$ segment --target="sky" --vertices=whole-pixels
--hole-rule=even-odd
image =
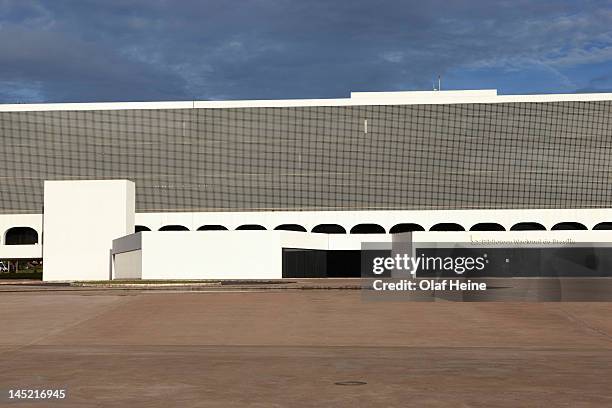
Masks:
[[[393,91],[430,90],[440,74],[443,89],[497,89],[500,94],[612,92],[612,1],[510,0],[429,0],[409,1],[367,0],[51,0],[0,0],[0,103],[199,100],[321,98],[345,98],[353,91]]]

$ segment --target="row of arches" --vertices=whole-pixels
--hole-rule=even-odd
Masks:
[[[11,227],[5,232],[3,241],[4,245],[32,245],[39,243],[39,233],[31,227]],[[361,234],[386,233],[385,227],[372,223],[357,224],[348,231],[352,234]],[[338,224],[320,224],[311,229],[315,233],[340,234],[347,234],[346,228]],[[405,232],[426,231],[421,225],[414,223],[401,223],[393,226],[388,232],[392,234]],[[513,225],[509,230],[513,231],[547,230],[542,224],[534,222],[522,222]],[[479,223],[471,226],[470,231],[503,231],[507,230],[499,223]],[[550,230],[589,230],[585,225],[577,222],[561,222],[553,226]],[[440,223],[431,227],[429,231],[465,231],[464,227],[456,223]],[[298,224],[283,224],[273,228],[278,230],[307,232],[306,228]],[[201,226],[196,230],[201,231],[229,230],[226,226],[215,224]],[[160,228],[159,231],[190,231],[187,227],[180,225],[167,225]],[[245,224],[236,228],[236,230],[267,230],[264,226],[257,224]],[[592,230],[612,230],[612,222],[603,222],[594,226]],[[147,226],[137,225],[134,232],[151,231]]]
[[[388,233],[383,226],[372,223],[364,223],[353,226],[348,232],[352,234],[381,234]],[[313,228],[311,232],[317,233],[338,234],[347,234],[346,228],[338,224],[319,224]],[[401,223],[393,226],[388,232],[393,234],[397,233],[421,231],[426,231],[426,229],[420,225],[415,223]],[[510,231],[514,231],[547,230],[542,224],[535,222],[521,222],[511,226]],[[485,222],[487,223],[478,223],[469,228],[469,231],[506,231],[505,227],[497,223]],[[428,231],[467,231],[464,227],[456,223],[438,223],[431,227]],[[561,222],[553,226],[550,230],[589,230],[585,225],[577,222]],[[306,228],[298,224],[283,224],[274,228],[274,230],[296,231],[307,232]],[[226,226],[215,224],[200,226],[197,231],[229,230]],[[159,231],[189,231],[189,228],[182,225],[167,225],[160,228]],[[264,226],[257,224],[246,224],[237,227],[236,230],[267,230]],[[612,222],[603,222],[594,226],[592,230],[612,230]],[[152,231],[147,226],[137,225],[135,229],[136,232],[147,231]]]

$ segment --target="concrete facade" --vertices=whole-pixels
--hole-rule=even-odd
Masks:
[[[28,105],[1,110],[3,149],[0,153],[0,214],[41,213],[43,180],[72,179],[128,179],[136,182],[136,212],[371,211],[425,210],[610,208],[612,179],[608,170],[612,149],[609,140],[612,129],[612,101],[608,94],[534,97],[501,97],[490,91],[442,92],[357,93],[350,99],[330,100],[317,106],[318,101],[251,101],[220,103],[95,104],[52,106]]]
[[[0,161],[0,259],[45,258],[45,280],[107,279],[109,266],[84,274],[76,269],[60,273],[59,264],[76,251],[87,255],[91,241],[97,252],[110,249],[110,242],[139,230],[184,229],[190,233],[143,234],[142,248],[184,240],[185,258],[191,258],[191,249],[203,245],[211,249],[212,258],[221,253],[220,242],[247,244],[251,239],[257,256],[273,250],[262,247],[268,242],[277,249],[284,246],[283,239],[295,240],[294,247],[358,250],[362,240],[374,239],[375,234],[360,234],[370,227],[383,242],[408,223],[418,230],[437,230],[443,224],[466,230],[492,227],[508,231],[523,223],[540,224],[542,229],[612,229],[612,181],[609,170],[612,153],[612,94],[542,95],[499,96],[495,90],[472,91],[404,92],[353,92],[350,98],[322,100],[255,101],[197,101],[136,103],[0,105],[0,119],[5,123]],[[149,260],[148,253],[114,256],[122,279],[137,276],[136,269],[152,271],[161,259]],[[136,183],[120,194],[91,191],[79,195],[80,186],[128,179]],[[38,238],[30,245],[7,245],[10,230],[27,226]],[[312,234],[322,225],[334,225],[345,234]],[[265,270],[252,276],[278,276],[278,267],[268,263]],[[58,186],[57,193],[43,195],[43,185]],[[256,226],[269,231],[239,231],[247,226]],[[269,232],[293,227],[306,232]],[[213,270],[224,271],[221,264],[211,264]],[[86,255],[71,262],[84,264]],[[230,232],[203,230],[217,227]],[[185,272],[188,265],[175,265]]]

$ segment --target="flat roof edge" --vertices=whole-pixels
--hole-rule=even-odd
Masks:
[[[323,99],[251,100],[201,101],[133,102],[68,103],[10,104],[0,104],[0,112],[55,111],[131,110],[178,109],[215,109],[265,107],[296,107],[339,106],[398,105],[464,104],[469,103],[520,103],[586,101],[603,101],[612,100],[612,93],[543,94],[523,95],[498,95],[495,89],[480,90],[417,91],[381,92],[351,92],[351,98]]]

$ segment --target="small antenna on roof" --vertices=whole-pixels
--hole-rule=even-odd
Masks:
[[[440,91],[441,89],[441,77],[442,76],[438,75],[438,84],[437,88],[434,80],[432,80],[432,85],[433,91]]]

